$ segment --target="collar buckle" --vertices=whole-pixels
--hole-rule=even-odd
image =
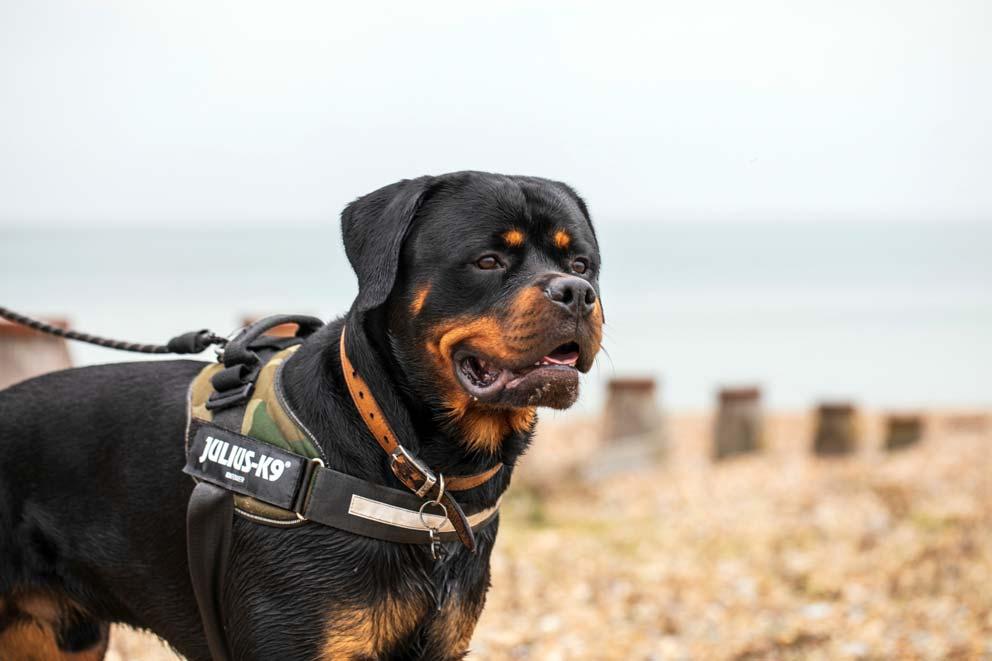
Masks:
[[[390,468],[407,486],[411,488],[418,497],[423,498],[430,492],[437,482],[437,477],[431,469],[402,445],[398,444],[396,448],[390,453]],[[425,482],[417,488],[412,488],[408,481],[409,477],[409,467],[413,468]]]

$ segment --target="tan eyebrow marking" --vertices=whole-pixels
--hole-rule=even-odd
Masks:
[[[524,244],[525,235],[520,229],[511,229],[502,235],[506,244],[511,247],[518,247]]]
[[[557,229],[553,236],[555,246],[563,250],[567,249],[570,245],[571,239],[570,235],[564,229]]]
[[[426,285],[415,292],[410,306],[412,314],[415,316],[419,314],[430,291],[430,285]]]

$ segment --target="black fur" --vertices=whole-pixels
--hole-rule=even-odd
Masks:
[[[342,217],[345,246],[361,288],[350,312],[314,334],[285,367],[283,378],[290,405],[319,439],[329,467],[401,489],[353,406],[342,378],[337,344],[346,321],[349,356],[367,380],[400,440],[436,469],[450,475],[474,473],[501,461],[508,466],[495,481],[457,496],[468,512],[493,504],[508,486],[511,470],[530,440],[530,429],[508,433],[493,455],[468,448],[446,412],[422,345],[423,333],[445,318],[486,314],[547,273],[566,273],[574,255],[585,255],[593,264],[585,277],[597,290],[598,248],[584,202],[567,186],[543,179],[466,172],[399,182],[350,203]],[[64,627],[63,649],[77,648],[105,622],[120,622],[157,633],[191,661],[209,659],[188,577],[185,546],[185,509],[193,482],[182,473],[187,386],[204,363],[186,360],[88,367],[49,374],[0,391],[0,628],[23,594],[53,595],[83,614]],[[377,648],[374,658],[460,658],[464,652],[439,643],[445,604],[480,610],[489,584],[489,558],[498,525],[480,532],[476,556],[449,542],[445,562],[433,563],[426,547],[385,543],[317,525],[278,530],[237,517],[225,598],[229,640],[237,659],[314,659],[321,655],[331,631],[355,626],[355,613],[388,613],[391,603],[419,614],[414,623]],[[567,228],[574,243],[569,257],[537,241],[555,227]],[[477,272],[471,262],[490,250],[505,254],[507,268],[499,274]],[[534,237],[525,248],[508,252],[499,242],[502,231],[518,226]],[[422,314],[410,314],[410,299],[422,283],[430,283],[430,296]],[[567,322],[580,343],[586,332],[579,321]]]

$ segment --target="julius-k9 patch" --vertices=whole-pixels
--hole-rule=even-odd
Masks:
[[[199,420],[193,420],[195,432],[189,448],[184,472],[194,478],[212,483],[237,493],[250,496],[284,509],[291,509],[296,492],[307,462],[305,458],[270,445]]]

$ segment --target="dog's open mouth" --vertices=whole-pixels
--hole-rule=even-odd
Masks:
[[[561,398],[562,391],[572,392],[572,401],[577,393],[578,367],[581,347],[574,341],[559,345],[533,363],[513,368],[501,365],[493,360],[469,350],[462,350],[455,354],[455,371],[461,385],[468,394],[483,402],[498,402],[517,406],[540,405],[554,406]]]

